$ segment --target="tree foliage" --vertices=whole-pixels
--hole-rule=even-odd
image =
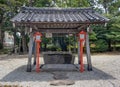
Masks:
[[[95,26],[91,26],[92,29],[93,27],[93,31],[90,35],[90,40],[92,44],[94,42],[99,43],[99,39],[101,42],[102,43],[106,42],[108,46],[107,46],[109,50],[111,50],[111,46],[116,44],[120,42],[120,9],[119,11],[120,5],[120,0],[0,0],[0,32],[2,32],[1,36],[2,35],[4,31],[9,31],[13,33],[14,33],[15,30],[14,29],[12,26],[11,22],[9,20],[20,11],[20,7],[24,5],[29,6],[32,4],[31,6],[42,7],[61,7],[65,8],[74,7],[87,7],[91,6],[95,7],[95,10],[105,16],[109,18],[110,20],[107,25],[106,27],[99,25]],[[47,43],[48,40],[47,39],[43,39],[44,43]],[[0,40],[0,41],[4,41],[2,40],[1,39],[3,38],[3,36]],[[73,45],[72,43],[71,41],[71,45]],[[43,46],[46,47],[46,46],[47,45]],[[98,8],[101,7],[103,8]],[[71,38],[72,39],[75,37]],[[104,46],[106,45],[105,43]],[[99,49],[100,45],[98,48]]]
[[[89,7],[90,5],[89,0],[35,0],[34,2],[34,6],[41,7],[65,7],[63,8],[72,7]]]
[[[0,41],[3,46],[3,44],[4,32],[7,31],[12,32],[10,33],[14,33],[15,31],[14,29],[13,31],[12,23],[11,25],[10,19],[14,16],[19,12],[21,6],[25,4],[27,5],[28,1],[29,0],[0,0]]]

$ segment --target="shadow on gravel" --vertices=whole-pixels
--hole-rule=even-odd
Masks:
[[[93,66],[93,71],[89,71],[91,72],[87,71],[87,70],[82,73],[81,73],[77,71],[56,71],[44,72],[46,71],[38,73],[37,73],[34,71],[30,72],[26,72],[26,66],[24,65],[20,67],[11,72],[7,75],[1,79],[0,80],[2,82],[14,82],[19,81],[17,82],[30,81],[49,81],[54,80],[53,77],[53,73],[56,72],[63,72],[67,73],[68,79],[71,80],[77,81],[80,80],[102,80],[113,79],[113,80],[116,79],[112,76],[94,67]]]

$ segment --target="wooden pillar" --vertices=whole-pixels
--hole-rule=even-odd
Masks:
[[[33,35],[34,34],[30,33],[30,38],[29,47],[28,60],[27,68],[27,72],[31,72],[31,68],[32,56],[33,44],[34,42]]]
[[[78,39],[78,64],[80,64],[80,45],[79,36]]]
[[[16,29],[14,29],[14,46],[13,51],[14,49],[14,54],[17,54],[16,50],[15,52],[16,48]],[[3,34],[4,34],[4,33],[3,32]]]
[[[76,53],[76,34],[74,34],[74,53]]]
[[[34,61],[33,65],[36,65],[36,42],[34,40]]]
[[[91,56],[90,51],[89,39],[89,35],[87,31],[86,34],[86,50],[87,62],[87,67],[88,71],[92,71]]]
[[[21,54],[21,37],[20,35],[19,42],[19,48],[18,53]]]

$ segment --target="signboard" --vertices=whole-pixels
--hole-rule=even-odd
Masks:
[[[36,40],[40,40],[41,37],[37,35],[36,38]]]
[[[84,34],[80,34],[80,39],[84,39],[84,37],[85,39]]]
[[[46,37],[49,38],[53,37],[52,36],[52,33],[46,33]]]

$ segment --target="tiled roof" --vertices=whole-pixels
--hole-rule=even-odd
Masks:
[[[91,8],[45,8],[29,7],[22,7],[20,13],[18,13],[15,17],[11,19],[12,22],[16,22],[20,23],[25,22],[29,23],[30,22],[34,23],[38,22],[36,23],[46,22],[51,23],[51,22],[55,23],[55,22],[57,23],[68,22],[72,23],[70,22],[77,23],[104,23],[110,20],[108,19],[107,18],[102,16],[96,12]]]

